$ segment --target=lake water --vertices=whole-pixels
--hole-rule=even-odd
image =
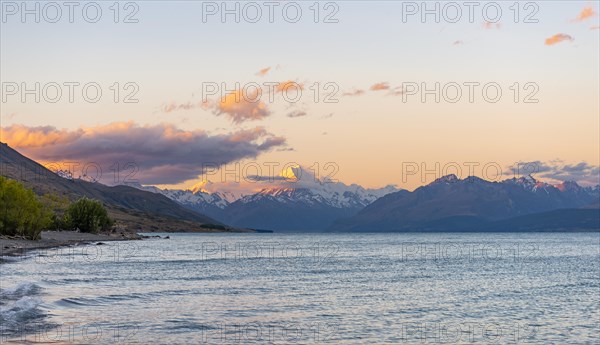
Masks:
[[[38,251],[2,263],[0,281],[0,343],[153,344],[284,344],[481,343],[598,344],[600,337],[600,234],[540,234],[161,234],[171,238],[109,243]]]

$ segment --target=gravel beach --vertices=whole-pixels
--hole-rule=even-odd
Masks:
[[[21,255],[30,250],[84,244],[96,242],[114,241],[135,240],[143,239],[142,237],[134,233],[124,233],[98,234],[84,233],[72,231],[45,231],[41,233],[41,239],[37,240],[30,240],[15,238],[4,236],[0,236],[0,256],[14,256]]]

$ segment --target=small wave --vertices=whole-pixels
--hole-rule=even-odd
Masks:
[[[21,331],[26,331],[28,326],[32,324],[34,320],[42,318],[44,314],[38,307],[42,302],[41,298],[35,297],[25,296],[5,306],[0,307],[0,323],[2,326],[2,334],[9,334]]]
[[[101,304],[97,304],[91,303],[91,301],[86,299],[80,298],[64,298],[54,303],[57,305],[66,307],[71,306],[90,306],[99,305]]]
[[[0,255],[0,263],[13,263],[18,262],[35,257],[35,255],[31,254],[22,254],[18,255]]]
[[[42,318],[45,314],[37,307],[42,303],[41,299],[34,296],[41,291],[41,287],[32,282],[22,282],[11,288],[4,289],[0,291],[0,317],[1,333],[5,335],[20,332],[27,332],[31,325],[33,320]]]
[[[123,294],[111,295],[92,297],[79,297],[63,298],[55,302],[55,304],[60,306],[67,307],[92,306],[96,306],[107,305],[113,303],[122,301],[138,299],[146,298],[148,297],[142,294],[132,293],[134,294]]]
[[[31,296],[39,293],[41,289],[36,283],[30,282],[22,282],[12,288],[4,289],[0,291],[0,299],[8,299],[10,300],[19,299],[26,296]]]

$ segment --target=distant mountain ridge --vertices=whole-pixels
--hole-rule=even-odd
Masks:
[[[233,193],[222,191],[214,193],[209,193],[198,187],[187,190],[160,189],[153,186],[133,185],[137,188],[162,194],[190,209],[199,211],[225,223],[234,226],[283,231],[313,231],[324,230],[336,220],[343,217],[349,217],[384,195],[398,191],[393,185],[378,189],[367,189],[355,184],[347,185],[339,182],[323,181],[314,179],[309,172],[297,166],[282,172],[286,179],[282,187],[269,187],[263,188],[257,192],[244,195],[237,195]]]
[[[596,219],[600,222],[600,212],[589,206],[597,203],[600,196],[600,186],[583,188],[575,182],[565,182],[555,186],[536,180],[530,176],[509,179],[499,182],[491,182],[475,177],[470,177],[460,180],[453,174],[438,179],[428,185],[420,187],[411,192],[404,190],[386,195],[366,207],[354,216],[336,221],[328,230],[333,231],[501,231],[502,221],[507,228],[502,231],[508,231],[510,226],[517,227],[523,226],[522,231],[539,231],[543,229],[533,229],[535,214],[558,210],[588,208],[587,211],[562,213],[573,217],[572,228],[583,226],[584,229],[600,228]],[[568,222],[563,222],[561,229],[569,228]],[[539,224],[547,224],[543,219],[539,219]],[[580,221],[581,216],[589,220],[585,222]],[[528,227],[518,222],[528,222]]]

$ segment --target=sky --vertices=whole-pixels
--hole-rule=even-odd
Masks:
[[[135,181],[173,188],[188,188],[206,180],[223,184],[234,181],[255,188],[248,176],[276,176],[297,163],[318,177],[373,188],[391,185],[411,190],[447,173],[498,180],[529,172],[549,181],[575,180],[585,185],[598,184],[600,157],[599,1],[475,2],[426,2],[395,1],[281,2],[223,2],[179,1],[93,2],[75,2],[72,12],[61,2],[55,7],[43,2],[2,2],[0,65],[2,88],[0,140],[38,161],[72,169],[76,175],[100,175],[107,184]]]

